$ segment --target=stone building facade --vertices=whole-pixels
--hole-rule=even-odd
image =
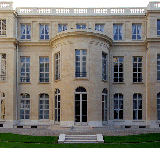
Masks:
[[[143,127],[158,128],[160,124],[160,27],[160,2],[150,2],[147,7],[141,8],[19,8],[13,9],[13,2],[1,2],[0,9],[0,98],[1,102],[0,107],[0,127],[8,128],[19,127],[33,127],[53,126],[57,124],[61,126],[68,127],[77,125],[81,126],[86,125],[93,127],[109,126],[130,127]]]

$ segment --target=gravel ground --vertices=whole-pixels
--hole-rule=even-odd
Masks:
[[[75,135],[89,135],[100,134],[108,136],[117,136],[134,135],[150,133],[160,133],[160,129],[158,128],[154,129],[149,128],[145,129],[112,129],[98,128],[94,128],[91,130],[85,130],[79,131],[71,129],[70,128],[58,130],[44,129],[40,128],[36,129],[30,129],[10,128],[0,128],[0,133],[10,133],[26,135],[43,136],[59,136],[60,134]]]

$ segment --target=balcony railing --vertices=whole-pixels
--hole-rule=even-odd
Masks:
[[[13,10],[13,2],[9,2],[5,1],[7,2],[0,2],[0,10]]]
[[[81,77],[86,77],[87,76],[87,72],[75,72],[75,76],[76,78]]]
[[[49,78],[41,78],[40,76],[39,81],[40,82],[49,82]]]

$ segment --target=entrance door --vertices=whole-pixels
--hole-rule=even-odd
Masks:
[[[87,94],[83,92],[77,92],[75,95],[75,125],[87,125]]]

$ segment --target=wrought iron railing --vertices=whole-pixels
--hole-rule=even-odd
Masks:
[[[87,72],[75,72],[75,77],[86,77],[87,76]]]

